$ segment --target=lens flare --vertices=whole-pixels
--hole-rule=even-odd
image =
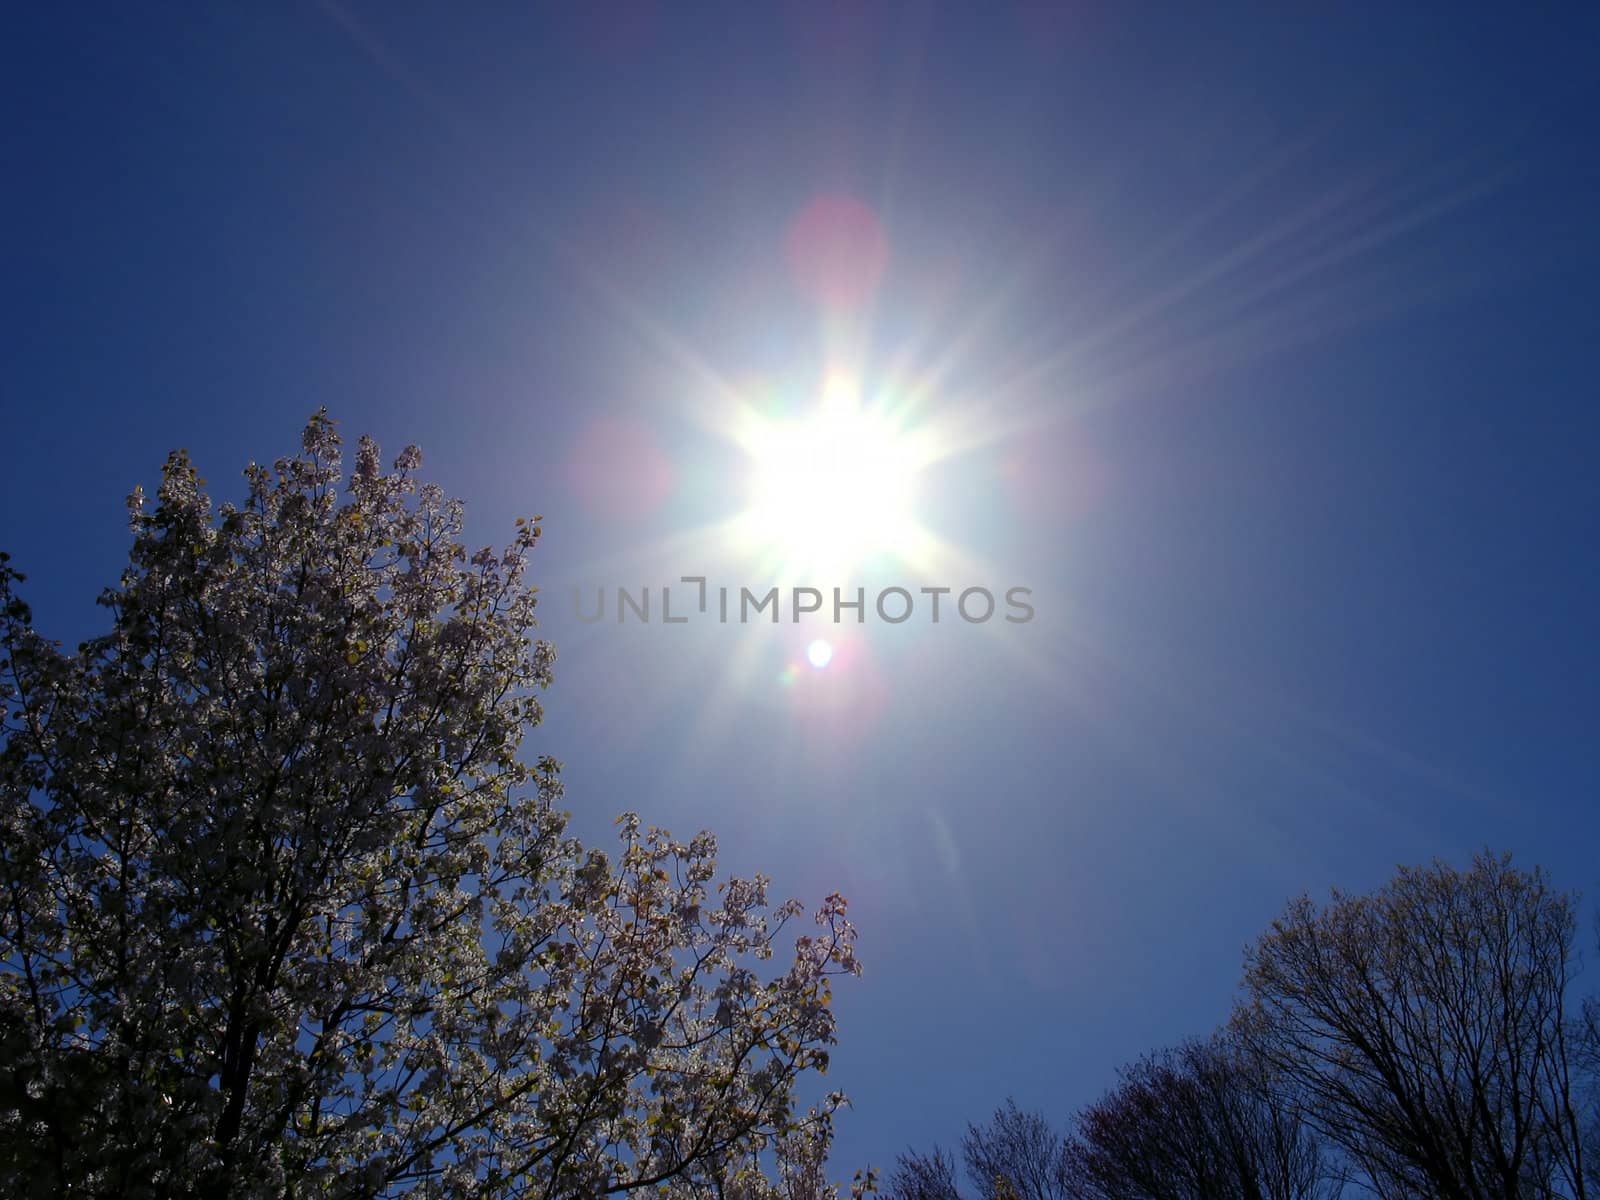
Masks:
[[[845,195],[821,195],[812,200],[798,215],[789,230],[787,250],[792,268],[805,294],[826,310],[852,310],[864,304],[878,290],[890,255],[885,229],[872,209],[858,199]]]
[[[566,484],[585,510],[606,518],[621,521],[637,520],[655,512],[670,494],[675,484],[674,466],[648,426],[633,420],[602,418],[586,426],[571,449],[565,465]]]

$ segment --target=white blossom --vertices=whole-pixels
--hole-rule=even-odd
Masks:
[[[37,1136],[0,1138],[0,1192],[116,1196],[584,1196],[635,1189],[768,1197],[803,1170],[817,1178],[840,1095],[800,1114],[794,1089],[805,1072],[825,1070],[835,1035],[830,980],[859,971],[843,899],[829,897],[786,969],[757,972],[800,907],[767,905],[765,878],[714,881],[716,840],[704,833],[685,845],[625,814],[615,854],[584,848],[567,834],[559,762],[520,755],[556,655],[535,633],[536,595],[525,579],[540,519],[523,520],[504,552],[463,550],[461,505],[412,477],[422,458],[411,446],[383,473],[376,444],[364,439],[345,481],[336,426],[321,413],[306,426],[300,455],[247,469],[244,502],[215,509],[186,454],[169,457],[153,512],[137,490],[128,502],[134,537],[128,569],[104,598],[112,629],[69,655],[38,634],[16,588],[22,577],[0,561],[0,1123]]]

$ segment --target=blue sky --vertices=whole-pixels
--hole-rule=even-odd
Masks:
[[[31,577],[29,599],[54,637],[83,637],[126,549],[121,499],[178,444],[190,448],[218,497],[237,493],[243,463],[286,453],[317,406],[394,450],[420,442],[429,473],[468,501],[473,541],[503,541],[515,515],[543,513],[546,628],[561,653],[547,721],[528,746],[564,759],[579,830],[599,837],[624,806],[681,833],[716,829],[730,869],[768,871],[783,895],[850,894],[868,974],[840,994],[842,1037],[831,1078],[857,1101],[839,1130],[841,1171],[956,1132],[1009,1095],[1063,1119],[1137,1053],[1211,1027],[1226,1013],[1244,946],[1296,891],[1376,886],[1398,864],[1493,845],[1598,897],[1600,482],[1594,348],[1600,345],[1600,12],[1590,6],[1386,5],[806,4],[19,6],[0,45],[0,363],[7,469],[0,477],[0,542]],[[670,584],[680,573],[760,586],[772,562],[725,535],[747,500],[752,467],[733,434],[739,412],[803,418],[840,371],[938,445],[910,507],[941,552],[907,558],[887,546],[820,585],[1031,587],[1034,621],[809,627],[580,623],[571,589]],[[813,637],[836,646],[826,669],[804,659]]]

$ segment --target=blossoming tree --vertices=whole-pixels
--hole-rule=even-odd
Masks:
[[[843,899],[829,896],[786,967],[766,965],[798,905],[769,906],[765,878],[716,880],[712,836],[681,843],[625,814],[615,854],[586,849],[567,833],[558,762],[518,757],[523,732],[538,721],[555,654],[534,632],[536,593],[524,573],[541,528],[524,520],[506,551],[464,549],[461,506],[415,478],[421,455],[409,448],[385,471],[376,445],[363,438],[346,482],[335,425],[321,413],[308,424],[299,455],[247,469],[244,503],[214,507],[185,454],[170,456],[154,508],[131,496],[132,555],[118,586],[103,593],[111,631],[68,653],[36,632],[8,562],[0,570],[0,1192],[112,1196],[589,1196],[643,1189],[680,1195],[817,1195],[837,1093],[804,1112],[796,1092],[809,1071],[824,1072],[835,1033],[830,978],[859,970]]]

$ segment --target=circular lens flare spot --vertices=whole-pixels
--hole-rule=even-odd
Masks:
[[[853,197],[842,195],[822,195],[814,199],[798,214],[789,231],[787,249],[791,265],[800,284],[810,298],[825,307],[850,309],[864,303],[877,289],[889,258],[889,243],[882,225],[870,207]]]
[[[817,639],[810,643],[807,649],[807,658],[813,668],[820,670],[826,668],[833,659],[833,648],[827,640]]]
[[[584,429],[570,451],[565,466],[566,483],[584,508],[590,512],[612,520],[632,520],[650,515],[665,501],[675,485],[673,465],[647,425],[627,419],[601,418]]]

